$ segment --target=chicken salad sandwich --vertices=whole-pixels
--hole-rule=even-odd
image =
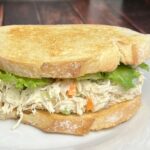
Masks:
[[[102,25],[16,25],[0,27],[0,114],[0,119],[18,119],[17,123],[14,127],[18,126],[20,122],[31,125],[46,132],[52,132],[79,135],[83,135],[89,132],[115,126],[130,119],[136,112],[140,106],[141,92],[144,78],[140,70],[142,69],[149,70],[149,66],[143,62],[150,57],[150,35],[136,32],[126,28]]]

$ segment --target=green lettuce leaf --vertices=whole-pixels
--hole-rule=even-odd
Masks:
[[[27,88],[34,88],[42,86],[49,84],[52,80],[53,79],[44,79],[46,78],[40,79],[36,79],[21,77],[17,76],[7,72],[1,71],[0,72],[0,79],[5,82],[8,83],[13,84],[17,87],[16,88],[20,89]]]
[[[120,85],[126,89],[129,89],[135,86],[134,80],[140,76],[140,73],[135,69],[129,66],[127,66],[122,64],[120,65],[119,65],[117,69],[115,71],[107,73],[100,73],[88,74],[84,76],[77,78],[77,80],[85,80],[87,79],[96,81],[99,80],[108,79],[115,83]]]
[[[149,71],[150,69],[148,64],[144,63],[143,63],[138,66],[138,67],[147,71]]]
[[[130,67],[131,66],[120,65],[116,70],[110,73],[107,73],[107,79],[109,79],[113,82],[119,84],[125,88],[125,89],[129,89],[134,87],[135,85],[134,80],[140,76],[140,73],[136,70]]]

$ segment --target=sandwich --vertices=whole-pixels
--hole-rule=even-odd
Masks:
[[[150,57],[150,35],[137,32],[126,28],[106,25],[13,25],[0,27],[0,120],[13,119],[17,120],[14,129],[21,123],[27,124],[46,132],[51,133],[55,133],[79,135],[84,135],[92,131],[98,131],[102,129],[114,127],[130,119],[136,113],[140,106],[141,92],[144,78],[141,69],[149,70],[148,66],[144,61]]]

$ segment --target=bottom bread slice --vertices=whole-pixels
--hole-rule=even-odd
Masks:
[[[106,108],[94,113],[86,113],[80,116],[76,115],[70,115],[54,114],[50,114],[50,113],[43,110],[39,110],[34,114],[25,112],[24,114],[21,122],[26,124],[31,125],[42,130],[43,131],[47,132],[60,133],[67,134],[82,135],[86,134],[90,131],[94,131],[101,130],[101,129],[113,127],[120,124],[121,123],[126,121],[132,117],[137,111],[140,106],[141,101],[140,103],[141,96],[137,96],[132,100],[119,103],[113,105],[108,108]],[[0,114],[0,119],[6,120],[7,119],[18,119],[18,118],[15,111],[9,114]]]

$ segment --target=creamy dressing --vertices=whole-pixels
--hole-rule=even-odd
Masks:
[[[74,96],[70,97],[66,94],[68,90],[70,85],[73,81],[74,80],[58,80],[44,87],[42,87],[34,89],[28,89],[22,90],[16,89],[14,85],[7,84],[0,80],[0,103],[2,103],[2,107],[0,109],[0,113],[2,113],[6,114],[11,112],[15,109],[17,110],[17,114],[21,117],[25,110],[29,110],[33,111],[31,112],[35,114],[37,109],[44,109],[48,111],[50,113],[61,113],[66,114],[75,113],[79,115],[82,115],[86,110],[87,101],[87,97],[91,99],[93,103],[94,108],[93,106],[92,112],[95,112],[112,104],[124,101],[125,100],[131,100],[136,96],[141,94],[141,90],[143,82],[143,78],[142,74],[136,82],[136,86],[135,87],[128,90],[126,90],[120,86],[113,83],[109,80],[102,81],[102,80],[96,82],[88,80],[76,81],[76,93]]]

